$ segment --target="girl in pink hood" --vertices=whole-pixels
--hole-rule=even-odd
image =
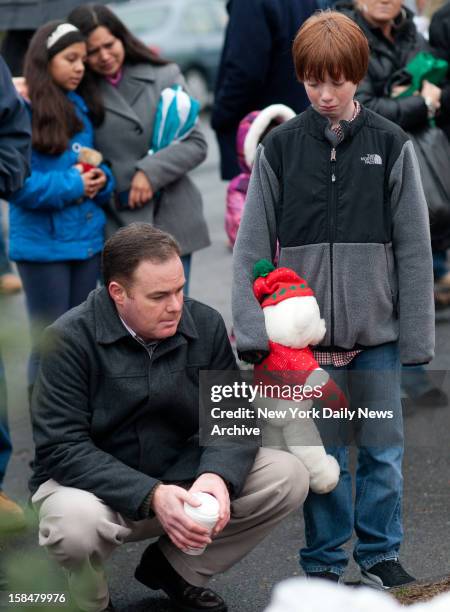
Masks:
[[[239,164],[242,172],[231,181],[227,189],[225,223],[225,227],[229,240],[231,249],[234,245],[244,206],[252,168],[257,148],[259,144],[270,130],[295,116],[295,112],[290,108],[282,104],[273,104],[260,111],[253,111],[246,115],[240,122],[237,134],[236,143]]]

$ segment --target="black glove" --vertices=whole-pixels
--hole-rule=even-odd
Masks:
[[[248,363],[253,364],[259,364],[271,353],[267,350],[250,350],[248,351],[238,351],[238,355],[239,359]]]

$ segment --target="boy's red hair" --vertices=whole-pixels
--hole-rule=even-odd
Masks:
[[[312,79],[323,83],[327,74],[335,81],[339,81],[342,77],[356,84],[360,82],[366,74],[369,60],[369,48],[367,39],[358,25],[348,17],[339,12],[327,10],[316,14],[306,20],[295,37],[292,50],[297,79],[302,82]]]

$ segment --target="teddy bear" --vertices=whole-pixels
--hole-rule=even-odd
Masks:
[[[88,147],[80,147],[78,154],[78,163],[81,167],[83,173],[87,172],[92,169],[98,167],[103,162],[103,157],[101,153],[95,149]]]
[[[268,260],[259,260],[254,267],[254,294],[263,309],[267,334],[269,338],[269,355],[254,368],[254,381],[265,393],[259,397],[260,403],[272,411],[264,427],[263,444],[268,445],[284,446],[302,461],[310,474],[310,487],[312,491],[323,494],[333,490],[338,483],[340,470],[336,459],[325,452],[320,435],[312,417],[312,407],[318,403],[337,411],[347,406],[346,396],[315,360],[310,345],[318,344],[326,333],[325,322],[321,318],[318,304],[313,292],[305,280],[292,269],[283,267],[276,269]]]

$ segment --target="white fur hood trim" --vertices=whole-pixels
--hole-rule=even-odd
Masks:
[[[244,158],[249,168],[251,168],[255,159],[256,151],[261,136],[272,120],[279,120],[280,124],[295,117],[295,112],[288,106],[281,104],[273,104],[263,109],[255,119],[251,125],[244,141]]]

